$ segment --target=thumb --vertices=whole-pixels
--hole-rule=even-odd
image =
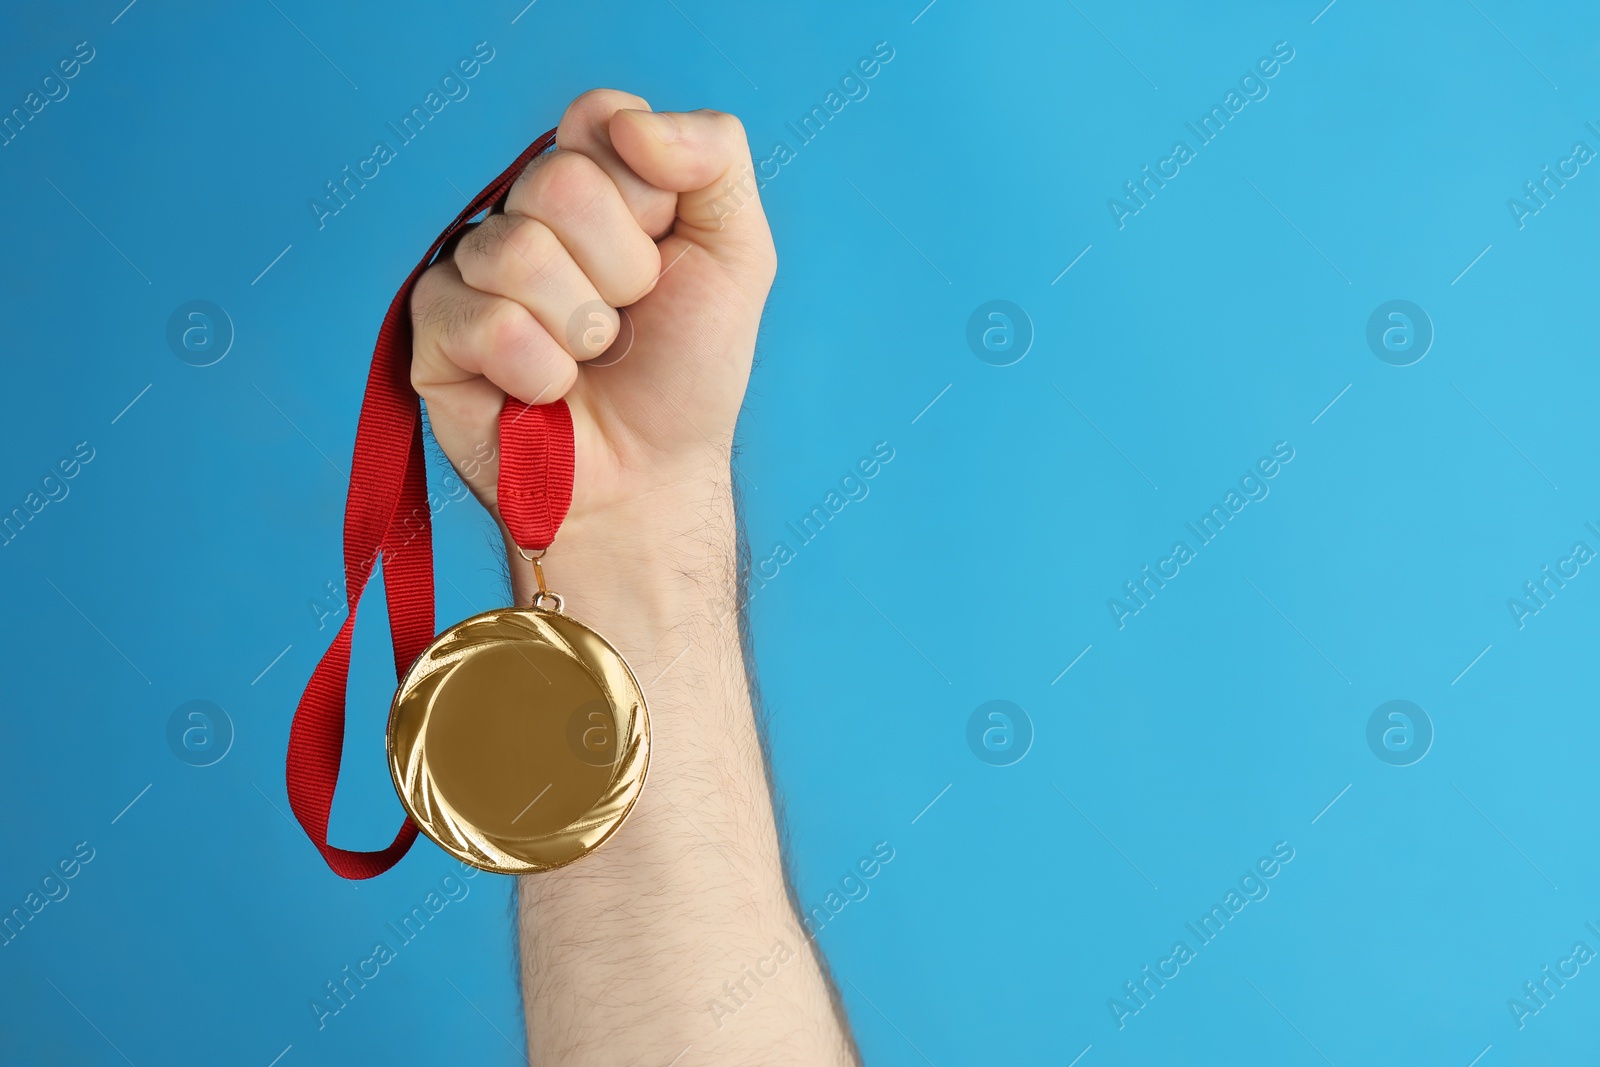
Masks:
[[[640,178],[659,189],[678,193],[676,234],[698,244],[721,260],[740,260],[771,255],[771,237],[757,191],[756,179],[744,129],[737,117],[710,109],[678,113],[623,109],[613,114],[609,131],[616,153]]]

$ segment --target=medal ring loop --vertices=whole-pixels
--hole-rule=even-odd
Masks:
[[[552,611],[556,613],[564,613],[564,601],[560,594],[541,590],[532,598],[531,605],[534,609],[544,611]]]
[[[551,595],[547,588],[541,562],[548,549],[538,549],[536,555],[530,555],[527,550],[518,545],[518,552],[525,559],[533,564],[534,574],[537,582],[538,592],[535,597],[533,603],[537,607],[541,598]],[[556,595],[556,602],[560,604],[560,598]],[[556,610],[560,610],[559,606]]]

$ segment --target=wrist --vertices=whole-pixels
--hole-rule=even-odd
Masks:
[[[592,624],[626,652],[652,653],[662,634],[691,625],[699,629],[734,612],[737,605],[737,531],[729,468],[701,472],[570,513],[541,560],[547,588],[561,595],[569,613]],[[502,525],[515,603],[528,604],[538,589],[533,567]]]

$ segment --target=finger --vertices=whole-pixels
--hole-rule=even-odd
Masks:
[[[506,205],[507,215],[532,217],[547,226],[570,254],[606,303],[615,307],[629,306],[651,291],[660,272],[661,256],[655,243],[634,218],[616,183],[593,159],[574,151],[558,150],[516,184]]]
[[[613,115],[622,108],[649,111],[649,104],[638,96],[612,89],[595,89],[580,95],[569,106],[557,128],[557,148],[579,153],[592,159],[614,182],[633,217],[650,237],[658,240],[672,229],[676,208],[676,196],[651,184],[633,171],[621,158],[613,145],[609,129]]]
[[[657,187],[679,193],[675,231],[721,258],[743,260],[756,256],[775,262],[769,233],[756,188],[755,177],[742,124],[733,115],[709,110],[675,113],[625,109],[614,114],[610,126],[611,139],[622,160],[639,176]]]
[[[469,287],[452,261],[444,261],[424,274],[413,293],[412,306],[415,329],[411,383],[431,406],[436,400],[447,402],[462,391],[452,389],[482,377],[499,390],[529,404],[551,403],[567,394],[577,380],[578,364],[525,307],[513,300]],[[481,403],[482,385],[471,392]]]
[[[481,292],[513,301],[531,314],[541,328],[574,359],[589,359],[600,354],[618,334],[620,318],[549,226],[535,218],[519,214],[493,214],[466,235],[456,249],[454,261],[464,284]],[[642,240],[649,241],[629,220],[629,224]],[[606,328],[596,331],[593,327],[598,323]]]

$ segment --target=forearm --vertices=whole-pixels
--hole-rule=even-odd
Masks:
[[[597,514],[571,517],[543,562],[549,588],[563,595],[567,611],[608,638],[631,664],[649,702],[651,750],[647,784],[629,819],[599,850],[568,867],[520,879],[520,927],[530,1059],[545,1064],[852,1063],[820,967],[786,894],[772,806],[743,663],[736,584],[737,529],[726,471]],[[531,565],[510,554],[516,601],[526,604],[535,589]]]

